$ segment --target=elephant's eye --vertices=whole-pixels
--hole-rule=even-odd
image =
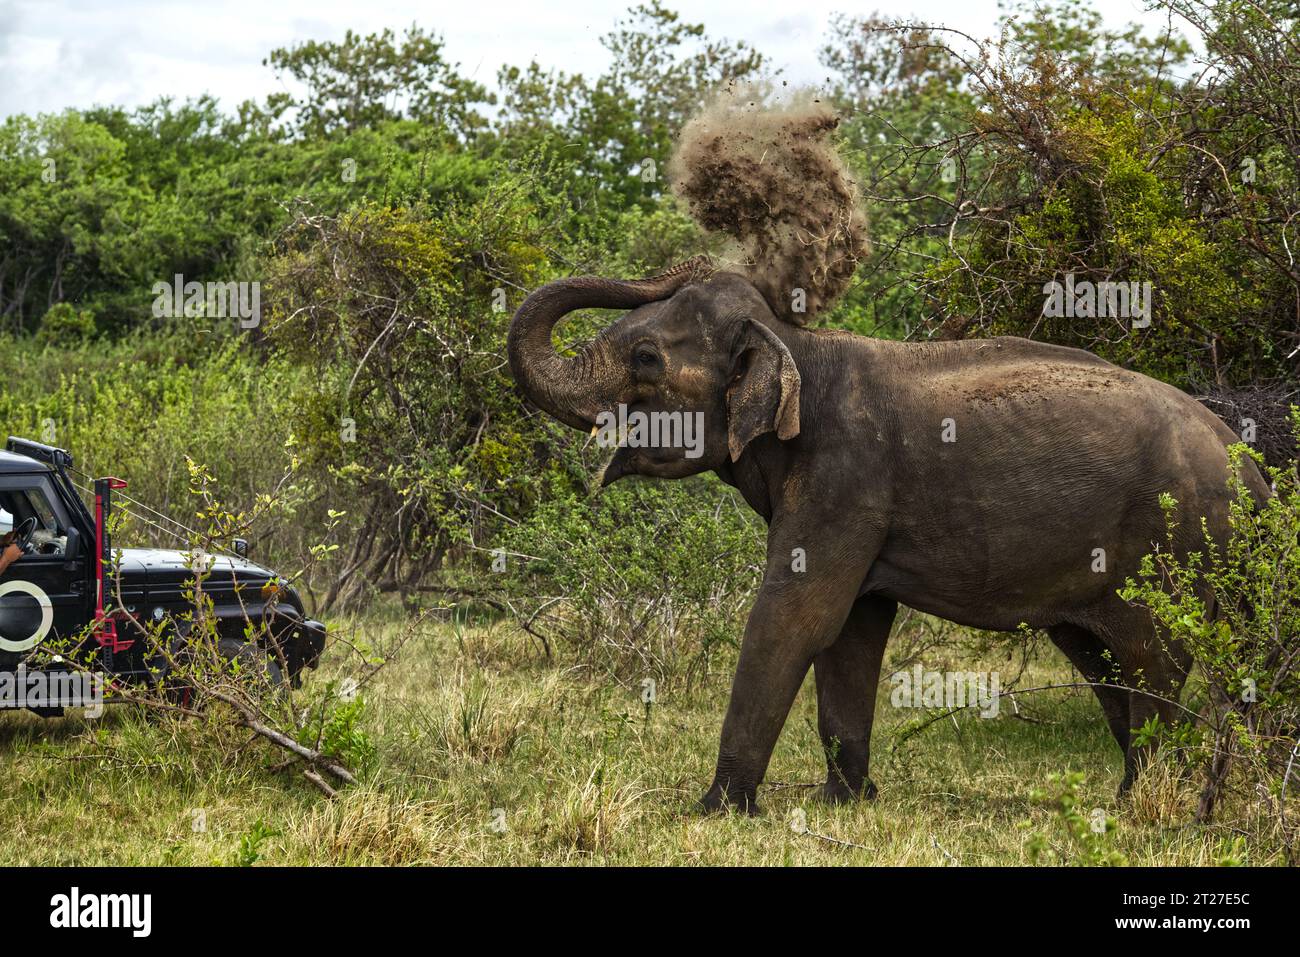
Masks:
[[[658,356],[652,351],[646,348],[639,348],[634,353],[634,361],[638,366],[647,368],[656,365],[658,361]]]

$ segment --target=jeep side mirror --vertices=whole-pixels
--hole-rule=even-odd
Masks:
[[[243,538],[233,538],[232,545],[233,550],[237,556],[243,559],[248,559],[248,541]]]
[[[65,558],[65,567],[71,568],[76,562],[79,557],[80,547],[80,532],[75,526],[68,529],[66,536],[64,556]]]

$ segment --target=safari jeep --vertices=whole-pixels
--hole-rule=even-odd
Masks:
[[[69,452],[11,436],[0,456],[0,536],[8,535],[23,553],[0,574],[0,673],[12,688],[14,673],[25,673],[27,657],[44,642],[75,643],[75,657],[103,675],[108,687],[124,682],[156,682],[165,676],[165,656],[156,654],[157,642],[143,641],[149,622],[163,622],[177,639],[185,637],[192,621],[195,567],[190,553],[146,548],[112,549],[108,523],[114,492],[127,484],[116,478],[95,479],[93,513],[82,500],[68,473],[76,470]],[[247,560],[247,544],[237,539],[231,556],[209,556],[201,591],[211,599],[222,654],[259,653],[278,681],[286,677],[296,685],[303,667],[315,668],[325,644],[325,625],[305,617],[300,597],[273,572]],[[31,710],[45,715],[62,713],[62,708],[27,706]],[[0,707],[24,707],[0,694]]]

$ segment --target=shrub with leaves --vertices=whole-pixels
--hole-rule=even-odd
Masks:
[[[862,280],[875,296],[857,304],[873,321],[837,314],[836,322],[869,329],[898,324],[911,335],[955,338],[1008,334],[1077,346],[1182,387],[1209,382],[1221,387],[1295,378],[1290,361],[1300,341],[1296,305],[1300,281],[1294,232],[1300,209],[1300,129],[1292,108],[1300,88],[1296,54],[1300,28],[1293,5],[1274,0],[1162,0],[1170,25],[1151,37],[1135,26],[1110,30],[1085,0],[1032,4],[1006,3],[997,40],[980,40],[957,31],[869,18],[840,22],[823,61],[839,74],[832,94],[855,114],[847,136],[865,160],[864,190],[873,209],[882,208],[875,255]],[[1150,283],[1149,315],[1101,316],[1094,307],[1045,311],[1047,283]],[[1200,40],[1195,62],[1181,27]]]
[[[660,682],[684,674],[687,681],[707,670],[717,649],[736,643],[744,614],[763,571],[763,527],[742,502],[707,479],[669,483],[624,483],[591,498],[558,488],[527,520],[501,537],[506,584],[526,609],[525,619],[533,633],[559,639],[592,666],[629,682],[651,677]]]
[[[1265,468],[1277,493],[1260,504],[1237,476],[1235,466],[1245,456],[1260,457],[1242,445],[1232,447],[1231,534],[1222,548],[1207,534],[1204,548],[1180,560],[1164,547],[1143,559],[1138,580],[1130,579],[1121,593],[1128,600],[1148,607],[1156,623],[1171,639],[1182,643],[1196,660],[1207,689],[1201,734],[1183,733],[1179,749],[1201,766],[1203,780],[1197,818],[1208,822],[1230,786],[1242,787],[1274,813],[1285,845],[1292,849],[1298,831],[1293,806],[1300,788],[1300,588],[1300,482],[1295,469]],[[1174,502],[1167,496],[1162,500],[1169,522],[1169,539],[1172,543]]]
[[[533,449],[541,433],[527,418],[504,365],[504,340],[512,310],[542,270],[544,233],[529,217],[540,181],[522,176],[503,176],[481,201],[442,210],[364,204],[336,217],[304,208],[281,237],[273,268],[269,335],[281,352],[315,371],[312,381],[297,392],[297,431],[306,463],[334,483],[335,504],[360,517],[335,576],[322,598],[323,607],[356,607],[380,591],[410,595],[426,575],[437,570],[450,550],[477,542],[504,517],[521,515],[533,497]]]
[[[1110,836],[1117,822],[1098,807],[1085,812],[1080,807],[1080,792],[1087,778],[1081,773],[1049,774],[1045,788],[1035,790],[1031,795],[1034,800],[1051,808],[1065,833],[1065,848],[1054,842],[1049,836],[1041,833],[1031,834],[1025,846],[1034,864],[1075,864],[1081,866],[1124,866],[1128,864],[1126,856],[1110,846]]]
[[[78,310],[69,303],[61,302],[52,306],[45,314],[37,331],[35,338],[38,344],[58,348],[76,347],[93,338],[96,332],[96,327],[93,315],[89,310]]]

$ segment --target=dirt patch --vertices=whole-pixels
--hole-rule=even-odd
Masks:
[[[1020,366],[1007,370],[996,376],[979,380],[962,391],[967,402],[993,402],[1003,399],[1044,399],[1067,392],[1101,392],[1117,385],[1113,377],[1096,374],[1095,370],[1085,367],[1043,364],[1036,366]]]
[[[760,290],[779,318],[804,326],[847,288],[856,268],[869,249],[865,214],[860,207],[857,189],[832,141],[838,119],[830,108],[808,92],[784,93],[778,98],[765,88],[727,89],[683,128],[669,171],[676,195],[686,202],[691,214],[706,230],[728,236],[735,242],[739,269]]]

